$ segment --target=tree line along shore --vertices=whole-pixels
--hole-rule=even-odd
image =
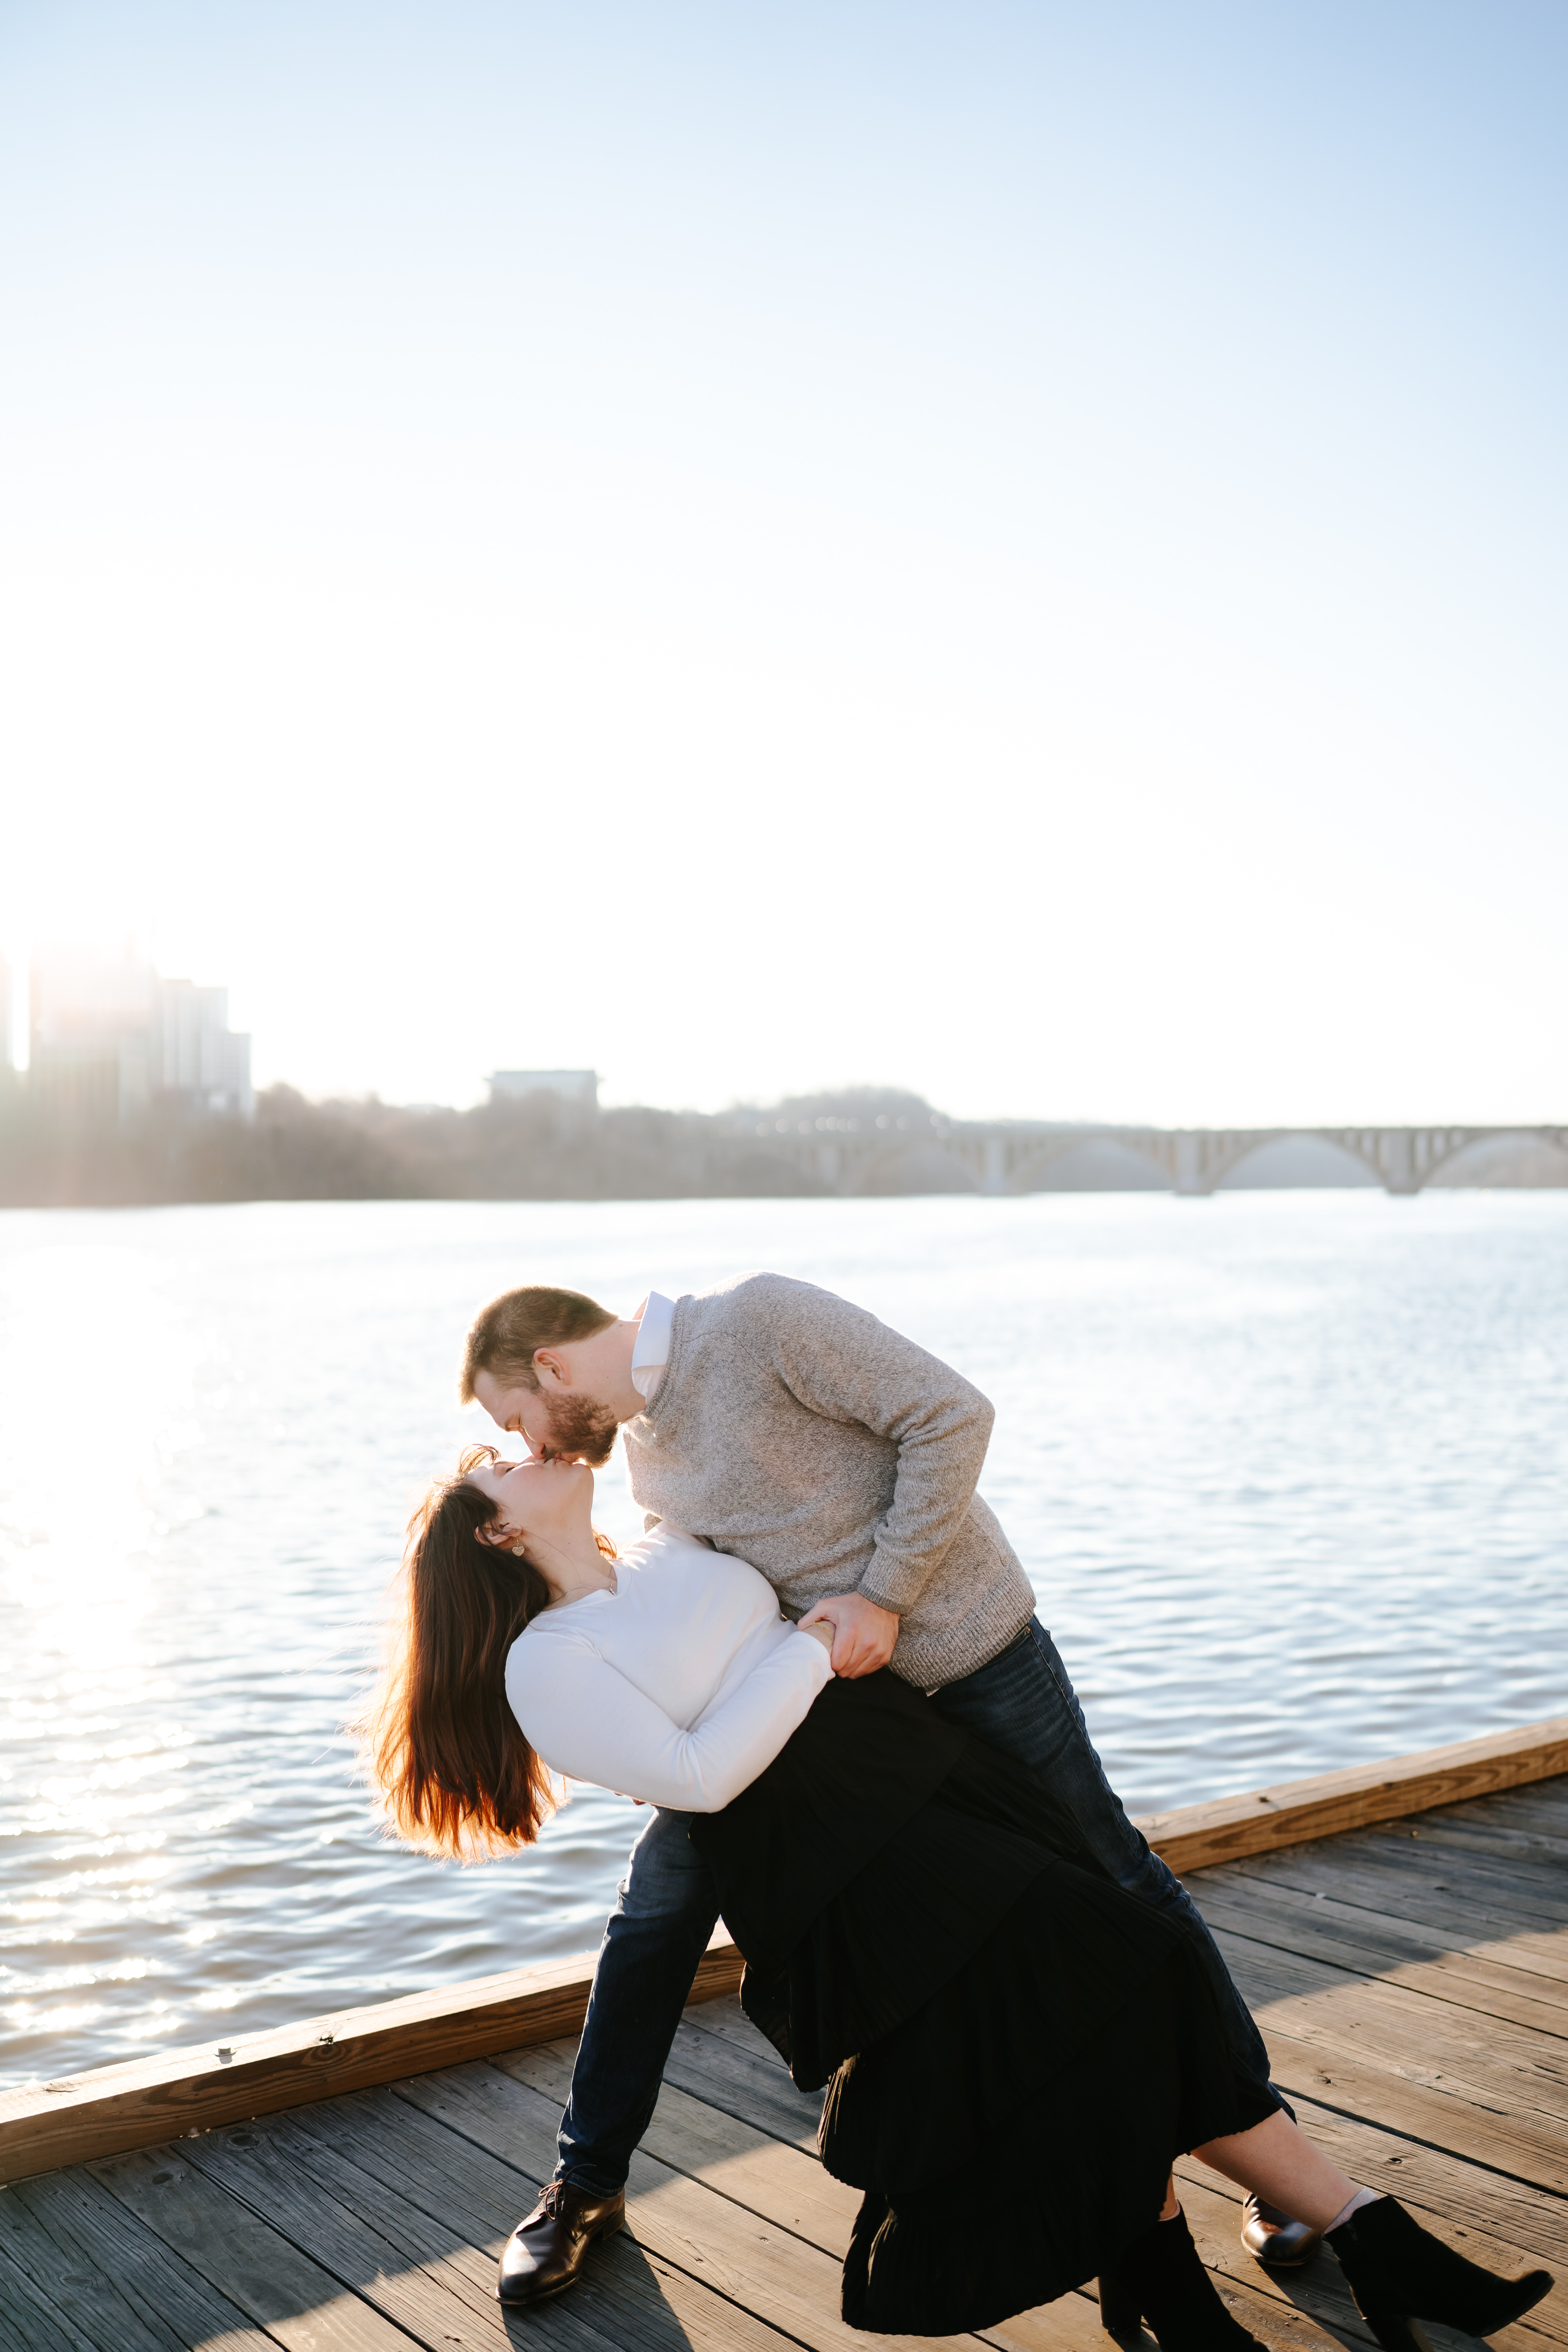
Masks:
[[[828,1117],[846,1122],[932,1124],[930,1106],[907,1092],[869,1087],[709,1114],[640,1107],[590,1108],[546,1093],[494,1098],[469,1109],[395,1107],[374,1097],[312,1102],[286,1084],[258,1093],[254,1118],[205,1117],[154,1107],[125,1124],[76,1127],[39,1117],[20,1089],[0,1108],[0,1207],[143,1205],[271,1200],[379,1199],[572,1200],[808,1196],[833,1189],[769,1137]]]

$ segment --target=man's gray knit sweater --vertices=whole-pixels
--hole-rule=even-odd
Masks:
[[[819,1599],[855,1591],[902,1618],[893,1670],[921,1688],[936,1688],[988,1664],[1020,1632],[1034,1613],[1033,1590],[992,1512],[974,1492],[994,1414],[989,1402],[962,1376],[861,1309],[812,1285],[759,1272],[676,1302],[668,1365],[647,1409],[625,1425],[632,1496],[642,1508],[751,1563],[775,1586],[786,1614],[799,1618]]]

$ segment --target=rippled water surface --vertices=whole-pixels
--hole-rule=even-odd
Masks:
[[[629,1310],[650,1285],[675,1294],[761,1265],[816,1280],[865,1304],[977,1380],[999,1408],[984,1486],[1030,1570],[1116,1783],[1135,1811],[1443,1742],[1568,1709],[1568,1193],[1234,1194],[1198,1203],[1150,1195],[646,1205],[365,1203],[0,1215],[0,1514],[8,1724],[0,1769],[0,1999],[7,2026],[3,2080],[63,2072],[582,1948],[595,1941],[637,1818],[622,1800],[579,1794],[531,1853],[463,1871],[384,1844],[340,1727],[356,1699],[411,1496],[477,1424],[452,1403],[456,1347],[475,1304],[516,1279],[562,1280]],[[621,1537],[637,1527],[616,1467],[601,1475],[600,1517]]]

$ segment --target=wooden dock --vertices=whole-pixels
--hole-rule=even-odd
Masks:
[[[837,2320],[837,2269],[856,2201],[815,2159],[816,2110],[739,2010],[732,1954],[712,1950],[630,2181],[629,2227],[568,2295],[531,2314],[506,2315],[492,2298],[496,2255],[552,2166],[584,1985],[580,1963],[356,2012],[225,2050],[186,2051],[0,2100],[0,2352],[502,2352],[507,2345],[558,2352],[774,2352],[932,2340],[857,2336]],[[1268,2040],[1275,2076],[1309,2129],[1360,2181],[1391,2190],[1476,2259],[1510,2271],[1544,2261],[1565,2283],[1496,2345],[1503,2352],[1568,2344],[1568,1722],[1172,1814],[1144,1826],[1190,1882]],[[1331,2256],[1276,2283],[1241,2252],[1235,2197],[1200,2166],[1178,2168],[1194,2233],[1237,2315],[1275,2352],[1370,2343]],[[1088,2291],[962,2341],[1029,2352],[1110,2352]]]

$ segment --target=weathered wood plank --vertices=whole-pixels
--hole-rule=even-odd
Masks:
[[[1510,1799],[1526,1799],[1530,1791],[1503,1791],[1494,1798],[1469,1800],[1414,1816],[1422,1822],[1463,1832],[1485,1844],[1550,1865],[1568,1856],[1568,1820],[1558,1822],[1550,1809],[1541,1808],[1532,1812],[1509,1809]],[[1541,1785],[1547,1793],[1562,1785],[1558,1780]]]
[[[1564,1926],[1561,1892],[1563,1870],[1476,1851],[1447,1832],[1419,1825],[1405,1838],[1379,1830],[1369,1833],[1360,1858],[1363,1867],[1384,1868],[1447,1895],[1485,1902],[1489,1909],[1526,1930],[1551,1932]]]
[[[1366,1943],[1367,1948],[1398,1960],[1426,1960],[1568,2011],[1568,1937],[1564,1937],[1564,1958],[1541,1953],[1510,1938],[1476,1937],[1466,1933],[1473,1924],[1472,1914],[1455,1913],[1455,1925],[1447,1928],[1372,1907],[1371,1901],[1295,1885],[1276,1857],[1242,1864],[1226,1865],[1194,1878],[1187,1888],[1201,1909],[1212,1894],[1260,1903]]]
[[[679,2025],[664,2078],[716,2107],[813,2154],[816,2149],[822,2095],[798,2092],[774,2053],[763,2045],[764,2054],[749,2052],[726,2035],[707,2033],[689,2011]]]
[[[1293,2103],[1303,2098],[1456,2152],[1480,2165],[1560,2195],[1568,2195],[1568,2137],[1548,2119],[1505,2114],[1476,2105],[1468,2093],[1450,2086],[1447,2081],[1415,2080],[1403,2061],[1367,2048],[1352,2035],[1309,2039],[1288,2033],[1268,2017],[1265,2021],[1272,2079]]]
[[[1352,1848],[1362,1866],[1383,1870],[1453,1893],[1492,1890],[1492,1898],[1502,1912],[1517,1911],[1521,1927],[1529,1927],[1542,1914],[1549,1927],[1563,1925],[1560,1868],[1519,1852],[1485,1852],[1444,1827],[1440,1817],[1417,1816],[1406,1822],[1377,1825],[1354,1839]],[[1341,1850],[1341,1841],[1325,1841],[1320,1850],[1330,1859]]]
[[[1488,1808],[1499,1801],[1488,1800],[1414,1817],[1417,1827],[1449,1830],[1479,1850],[1515,1859],[1528,1865],[1552,1868],[1568,1862],[1568,1830],[1549,1832],[1541,1827],[1489,1813]]]
[[[1359,1767],[1141,1818],[1138,1826],[1178,1874],[1220,1861],[1312,1840],[1568,1772],[1568,1717],[1558,1718],[1370,1766]]]
[[[1049,2305],[1018,2315],[982,2331],[965,2342],[972,2347],[981,2344],[997,2347],[1000,2352],[1112,2352],[1111,2343],[1100,2327],[1098,2302],[1087,2292],[1068,2294]],[[1147,2352],[1156,2352],[1152,2337],[1144,2337]],[[871,2347],[882,2339],[867,2337],[860,2340]]]
[[[407,2336],[342,2284],[326,2268],[170,2149],[131,2152],[93,2163],[92,2176],[224,2295],[289,2352],[407,2352]]]
[[[1362,1977],[1262,1945],[1221,1928],[1215,1938],[1267,2034],[1272,2026],[1314,2037],[1326,2026],[1343,2035],[1353,2025],[1358,2043],[1405,2057],[1435,2076],[1443,2071],[1468,2084],[1478,2103],[1505,2112],[1523,2109],[1568,2122],[1568,2050],[1560,2041],[1521,2034],[1515,2029],[1389,1982]]]
[[[452,2269],[499,2319],[493,2297],[495,2266],[502,2243],[537,2193],[537,2181],[384,2089],[304,2110],[260,2127],[309,2172],[326,2161],[339,2191],[390,2232],[404,2211],[436,2223],[458,2250],[447,2258]],[[600,2251],[572,2294],[508,2326],[526,2326],[530,2346],[564,2345],[584,2336],[654,2352],[709,2342],[743,2352],[782,2352],[778,2336],[648,2252],[625,2233]]]
[[[1225,1928],[1279,1949],[1319,1959],[1558,2040],[1568,2039],[1568,2002],[1542,2000],[1531,1992],[1521,1993],[1502,1969],[1472,1974],[1462,1966],[1404,1957],[1355,1934],[1343,1922],[1304,1916],[1301,1909],[1205,1885],[1201,1908],[1212,1929]]]
[[[1305,1846],[1290,1855],[1264,1857],[1232,1866],[1239,1873],[1257,1877],[1260,1883],[1289,1886],[1447,1934],[1468,1948],[1507,1946],[1510,1965],[1563,1981],[1568,1960],[1568,1935],[1536,1923],[1524,1927],[1494,1914],[1485,1903],[1432,1892],[1418,1882],[1392,1874],[1369,1859],[1363,1868],[1352,1845],[1328,1854]]]
[[[347,2135],[305,2131],[287,2117],[251,2126],[222,2128],[189,2145],[189,2158],[204,2174],[279,2231],[349,2290],[420,2343],[439,2347],[464,2341],[501,2352],[510,2341],[504,2315],[494,2296],[495,2263],[510,2223],[458,2227],[431,2216],[401,2188],[395,2195],[357,2163],[345,2144],[366,2130],[366,2117],[355,2116]],[[550,2352],[623,2352],[636,2338],[597,2329],[580,2305],[542,2310],[533,2338]],[[330,2116],[337,2101],[306,2112],[318,2119]]]
[[[1498,1793],[1494,1799],[1468,1801],[1458,1811],[1468,1811],[1472,1806],[1495,1805],[1500,1820],[1536,1827],[1550,1834],[1568,1836],[1568,1777]]]
[[[200,2345],[205,2352],[277,2352],[276,2345],[87,2173],[74,2169],[26,2181],[0,2193],[0,2207],[12,2199],[30,2211],[73,2258],[102,2266],[142,2320],[181,2347]]]
[[[730,2042],[748,2053],[782,2066],[782,2062],[773,2045],[747,2015],[737,1990],[689,2007],[685,2013],[685,2021],[704,2033],[713,2034]]]
[[[1426,2049],[1408,2032],[1390,2032],[1387,2017],[1357,2009],[1326,2007],[1286,2000],[1258,2011],[1259,2025],[1270,2051],[1281,2051],[1280,2064],[1287,2064],[1286,2044],[1314,2052],[1326,2073],[1347,2073],[1348,2062],[1368,2071],[1402,2077],[1407,2085],[1442,2095],[1513,2140],[1519,2174],[1546,2186],[1551,2159],[1540,2152],[1543,2145],[1563,2137],[1563,2119],[1514,2096],[1472,2060]],[[1479,2153],[1479,2142],[1463,2137],[1464,2126],[1448,2122],[1449,2144],[1465,2153]],[[1301,2070],[1290,2062],[1289,2070],[1299,2081]],[[1291,2084],[1279,2075],[1280,2087],[1289,2091]],[[1530,2152],[1531,2132],[1536,2136],[1534,2153]]]
[[[633,2158],[627,2193],[629,2224],[638,2242],[814,2352],[853,2352],[868,2342],[838,2319],[839,2264],[819,2249],[770,2224],[640,2150]],[[397,2093],[541,2178],[552,2167],[558,2111],[555,2101],[534,2092],[491,2065],[476,2065],[413,2079]],[[873,2340],[905,2352],[941,2343],[954,2347],[963,2339],[885,2337]]]
[[[0,2247],[6,2261],[27,2281],[43,2305],[105,2352],[186,2352],[175,2336],[158,2319],[148,2320],[118,2289],[113,2273],[96,2248],[84,2252],[69,2236],[62,2242],[12,2189],[0,2193]],[[6,2299],[0,2285],[0,2305]]]
[[[815,2156],[667,2081],[642,2145],[649,2154],[842,2260],[861,2195],[828,2176]],[[501,2055],[489,2062],[559,2105],[565,2101],[576,2043],[564,2041]]]
[[[37,2287],[28,2272],[14,2264],[5,2240],[0,2237],[0,2352],[112,2352],[112,2348],[85,2336],[73,2320]]]

